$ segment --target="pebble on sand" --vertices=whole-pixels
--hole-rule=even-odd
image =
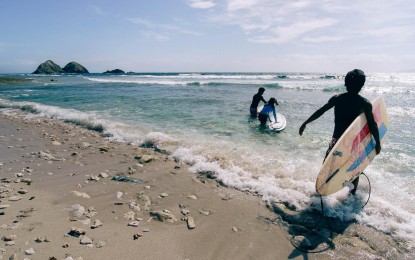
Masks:
[[[86,236],[83,236],[80,241],[80,244],[84,245],[88,245],[93,243],[92,239]]]
[[[79,204],[73,204],[69,209],[69,214],[71,218],[78,218],[82,216],[86,213],[85,207]]]
[[[149,215],[156,219],[162,222],[166,221],[169,222],[173,222],[177,221],[177,219],[171,212],[167,210],[162,210],[164,211],[151,211]]]
[[[133,222],[129,222],[128,225],[129,226],[134,227],[138,227],[139,225],[139,221],[131,221]]]
[[[4,237],[3,235],[2,240],[6,242],[9,241],[13,241],[18,237],[15,235],[7,235],[5,236]]]
[[[195,224],[193,217],[189,216],[187,218],[187,225],[189,229],[194,229],[196,227]]]
[[[195,195],[189,195],[188,198],[190,199],[197,200],[197,196]]]
[[[90,195],[87,194],[87,193],[74,190],[72,191],[71,192],[71,193],[78,197],[85,198],[91,198]]]
[[[0,209],[5,209],[11,206],[7,204],[2,204],[1,206],[0,204]]]
[[[35,254],[35,252],[33,248],[28,248],[30,249],[25,250],[25,254],[27,255],[31,255]]]
[[[68,234],[75,237],[80,237],[81,235],[85,235],[86,231],[84,229],[73,227],[71,227],[70,232],[69,230]]]
[[[91,229],[94,229],[99,227],[103,225],[103,223],[99,220],[97,218],[97,221],[96,219],[91,227]]]
[[[136,240],[141,237],[143,236],[143,234],[137,233],[133,235],[133,239]]]

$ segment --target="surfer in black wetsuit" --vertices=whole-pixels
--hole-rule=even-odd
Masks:
[[[262,101],[266,104],[267,103],[263,97],[264,96],[262,96],[265,91],[266,90],[262,87],[261,86],[258,90],[258,94],[257,92],[253,97],[252,102],[250,108],[250,112],[251,116],[256,117],[258,113],[257,110],[258,105],[260,101]]]
[[[356,69],[355,70],[348,72],[345,78],[345,85],[348,92],[333,96],[326,104],[311,115],[301,126],[299,130],[299,134],[302,135],[305,129],[307,124],[317,119],[334,106],[335,124],[334,130],[330,144],[325,156],[326,158],[337,141],[353,121],[357,117],[362,113],[365,113],[367,120],[370,132],[373,136],[376,142],[376,153],[379,154],[381,150],[381,145],[379,137],[379,132],[373,115],[371,103],[366,99],[358,94],[364,85],[366,77],[363,71]],[[359,180],[358,176],[352,183],[354,186],[350,193],[354,195],[356,191]]]

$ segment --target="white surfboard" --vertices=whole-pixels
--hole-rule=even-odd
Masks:
[[[275,123],[274,117],[272,113],[270,113],[269,116],[270,120],[269,125],[269,129],[273,131],[277,131],[278,132],[284,130],[286,126],[286,121],[285,117],[281,114],[280,113],[276,113],[277,120]],[[263,108],[263,106],[261,106],[257,108],[258,114]]]
[[[375,146],[376,142],[370,132],[365,114],[363,113],[356,118],[339,139],[327,157],[322,166],[316,181],[316,191],[321,195],[326,196],[334,193],[340,190],[349,183],[359,176],[376,155]],[[384,99],[381,95],[372,102],[373,115],[379,130],[380,140],[382,142],[389,125]]]
[[[277,118],[277,122],[275,122],[273,116],[270,118],[272,118],[270,124],[269,123],[269,128],[274,131],[282,131],[286,126],[286,120],[284,116],[282,114],[278,113],[276,114]]]

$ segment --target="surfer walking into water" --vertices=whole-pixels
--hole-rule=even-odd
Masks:
[[[269,98],[271,99],[267,102],[259,113],[258,116],[258,118],[261,123],[261,125],[265,125],[269,117],[269,113],[272,112],[274,117],[274,122],[277,123],[276,109],[274,105],[279,105],[276,99],[274,98]],[[270,120],[271,122],[271,119]]]
[[[363,71],[358,69],[356,69],[347,73],[345,80],[345,84],[347,92],[331,97],[325,105],[313,113],[301,126],[299,130],[299,134],[302,135],[305,129],[307,124],[317,119],[330,109],[334,107],[335,124],[333,134],[327,151],[325,157],[326,158],[338,140],[350,125],[361,113],[365,113],[367,120],[370,132],[373,136],[376,142],[376,154],[379,154],[381,150],[381,145],[379,137],[379,131],[373,115],[371,103],[366,99],[358,94],[364,85],[366,77]],[[358,176],[352,183],[354,186],[350,193],[354,195],[357,189],[359,178]]]
[[[252,102],[250,108],[250,113],[252,117],[257,117],[258,114],[257,109],[258,106],[260,101],[262,101],[266,104],[267,103],[263,97],[264,96],[262,96],[265,91],[266,90],[262,87],[261,86],[258,90],[258,91],[253,97]]]

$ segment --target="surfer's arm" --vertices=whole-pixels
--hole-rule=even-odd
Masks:
[[[276,110],[274,106],[273,108],[273,114],[275,121],[276,124],[277,122]]]
[[[376,122],[375,122],[372,110],[372,106],[369,102],[365,108],[365,113],[367,120],[370,132],[374,138],[376,142],[376,147],[375,145],[376,153],[379,154],[381,150],[381,145],[379,135],[379,131]]]
[[[324,114],[327,110],[331,109],[334,105],[334,103],[330,102],[329,102],[312,114],[301,126],[299,130],[299,134],[302,135],[305,129],[307,124],[317,119]]]

